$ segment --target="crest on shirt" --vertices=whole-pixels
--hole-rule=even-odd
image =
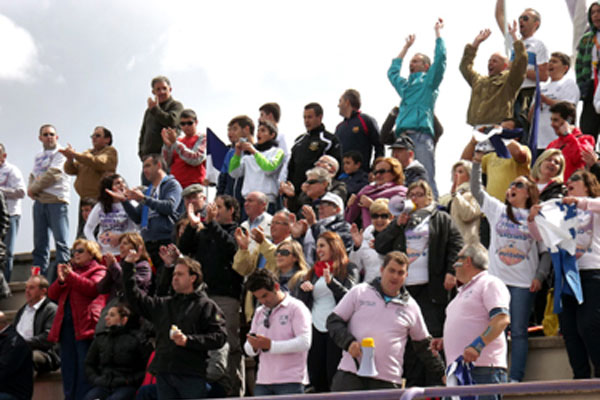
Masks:
[[[317,151],[319,148],[319,142],[317,141],[311,141],[309,145],[309,150],[312,151]]]
[[[280,315],[279,317],[279,321],[280,325],[287,325],[289,321],[289,316],[287,315]]]
[[[360,130],[361,129],[357,126],[356,126],[352,128],[352,132],[354,133],[358,133]]]

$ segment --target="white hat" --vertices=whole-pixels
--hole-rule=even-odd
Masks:
[[[344,203],[340,196],[336,194],[331,192],[327,192],[320,200],[320,202],[329,202],[334,204],[339,208],[340,212],[344,212]]]

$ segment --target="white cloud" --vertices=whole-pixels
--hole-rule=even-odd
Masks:
[[[0,65],[0,79],[28,82],[32,80],[41,67],[38,55],[38,50],[33,38],[29,32],[23,28],[18,26],[11,20],[5,16],[0,14],[0,35],[3,39],[0,43],[0,53],[3,59]]]

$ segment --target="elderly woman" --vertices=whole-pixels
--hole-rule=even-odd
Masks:
[[[100,264],[102,257],[99,246],[96,242],[82,239],[78,239],[74,243],[72,249],[73,255],[69,264],[61,264],[57,266],[58,279],[49,287],[48,296],[51,300],[58,302],[58,308],[48,338],[49,342],[60,342],[61,352],[61,369],[63,381],[63,389],[66,399],[81,399],[90,388],[84,372],[84,364],[86,356],[94,335],[94,330],[102,309],[105,304],[106,296],[98,294],[97,283],[106,275],[106,268]]]
[[[307,205],[313,206],[316,212],[315,207],[317,200],[327,193],[331,185],[332,178],[328,171],[321,167],[315,167],[306,171],[306,180],[301,187],[302,192],[300,195],[296,196],[292,188],[287,187],[283,191],[283,193],[286,197],[286,207],[292,212],[302,218],[302,206]]]
[[[510,310],[512,347],[511,348],[511,365],[509,375],[510,380],[519,382],[523,379],[528,351],[528,325],[535,293],[540,290],[542,283],[549,271],[550,262],[547,255],[543,257],[544,262],[540,263],[540,253],[536,240],[529,231],[527,220],[530,208],[538,202],[539,193],[536,183],[526,176],[519,176],[510,185],[506,192],[506,199],[504,203],[482,190],[480,160],[476,157],[473,162],[473,172],[471,178],[471,190],[489,221],[490,225],[489,272],[503,281],[507,286],[511,295]]]
[[[470,178],[472,167],[471,161],[461,160],[453,165],[452,170],[452,185],[451,192],[441,197],[439,203],[448,210],[462,236],[465,243],[475,243],[479,242],[479,232],[480,222],[482,214],[479,205],[470,192]]]
[[[567,183],[567,197],[563,198],[564,203],[577,205],[576,251],[577,269],[579,273],[584,303],[579,304],[574,296],[562,293],[561,298],[563,310],[558,314],[561,330],[575,379],[588,379],[594,377],[600,377],[600,338],[598,334],[600,327],[600,317],[598,311],[600,300],[600,186],[594,175],[586,171],[579,170],[572,174]],[[533,218],[537,213],[537,208],[532,210],[529,220],[532,225],[532,233],[537,234],[537,226]],[[594,375],[590,369],[590,361],[594,368]]]
[[[536,182],[539,193],[539,201],[542,202],[554,198],[559,198],[563,197],[566,191],[563,181],[563,175],[565,168],[565,160],[561,150],[557,149],[547,149],[537,159],[532,169],[531,174],[532,179]]]
[[[360,216],[363,229],[371,224],[371,220],[369,212],[369,208],[373,201],[379,198],[390,198],[397,195],[404,197],[406,190],[404,183],[404,176],[400,162],[394,158],[390,157],[380,157],[375,160],[373,170],[374,178],[374,182],[360,190],[357,194],[350,197],[346,211],[345,217],[347,221],[352,223]]]
[[[352,224],[351,233],[354,245],[352,250],[349,255],[350,261],[357,265],[360,273],[364,282],[370,282],[374,279],[380,276],[380,269],[383,264],[384,256],[378,253],[374,248],[374,241],[376,236],[385,229],[393,218],[388,207],[389,199],[381,198],[374,201],[369,208],[372,224],[367,227],[363,230],[359,230],[356,224]]]

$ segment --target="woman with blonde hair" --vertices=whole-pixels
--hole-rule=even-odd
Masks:
[[[281,289],[285,291],[293,292],[298,283],[309,269],[307,265],[304,257],[302,245],[298,242],[294,240],[287,240],[279,243],[275,252],[276,263],[277,269],[275,273],[278,278]]]
[[[343,352],[333,341],[330,337],[326,327],[326,321],[337,303],[341,300],[348,290],[358,282],[358,274],[357,267],[349,261],[343,241],[338,234],[327,230],[318,237],[316,250],[318,262],[304,275],[303,280],[296,288],[296,297],[303,301],[311,311],[313,324],[312,343],[308,356],[308,368],[310,381],[316,392],[328,392]]]
[[[387,227],[393,217],[388,207],[389,199],[383,198],[379,198],[372,203],[369,209],[372,224],[368,226],[363,230],[359,230],[356,224],[352,224],[351,233],[353,241],[353,248],[349,255],[350,261],[356,264],[362,277],[361,281],[370,282],[374,279],[380,276],[380,269],[383,264],[384,255],[378,253],[374,248],[374,243],[375,237]]]
[[[452,170],[452,187],[450,192],[439,199],[439,204],[445,208],[450,214],[462,236],[465,243],[475,243],[480,241],[479,230],[482,213],[478,203],[471,193],[470,188],[470,177],[472,169],[472,165],[470,161],[464,160],[460,160],[453,165]]]
[[[531,178],[536,182],[539,193],[539,201],[542,202],[554,198],[562,198],[566,193],[566,189],[563,183],[563,176],[565,168],[565,159],[560,149],[547,149],[537,159],[532,168],[531,173]]]
[[[354,222],[360,217],[361,227],[365,228],[371,224],[371,218],[369,212],[369,208],[375,199],[381,198],[385,198],[389,199],[394,196],[400,196],[405,197],[406,191],[404,184],[404,175],[401,164],[397,159],[390,157],[380,157],[375,160],[373,169],[374,181],[359,191],[357,195],[353,195],[349,198],[345,214],[345,220],[351,223]]]
[[[102,256],[98,242],[82,239],[77,239],[72,246],[72,258],[68,264],[61,264],[57,266],[58,279],[52,283],[48,290],[48,297],[58,303],[57,311],[47,340],[51,342],[59,342],[61,347],[61,368],[65,398],[69,400],[74,399],[82,399],[85,394],[91,387],[84,373],[84,364],[86,356],[94,335],[94,330],[107,297],[98,293],[96,284],[106,275],[106,268],[100,264]]]

